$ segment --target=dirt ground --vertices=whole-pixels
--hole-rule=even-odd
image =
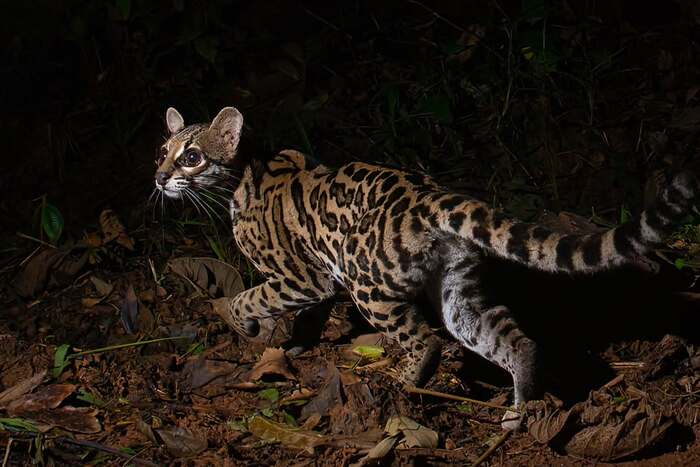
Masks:
[[[14,19],[0,37],[7,46],[0,51],[5,155],[0,164],[0,465],[552,465],[700,466],[700,215],[696,210],[652,257],[661,266],[658,274],[628,269],[589,277],[557,277],[494,261],[483,270],[491,299],[512,308],[523,328],[541,346],[545,398],[524,408],[522,430],[507,435],[499,425],[513,394],[509,376],[450,341],[437,316],[428,317],[447,343],[439,371],[422,392],[396,382],[403,354],[364,323],[345,296],[303,315],[265,323],[265,338],[246,342],[229,329],[215,313],[216,301],[262,280],[234,247],[225,210],[213,205],[209,215],[186,203],[152,203],[154,155],[162,138],[164,109],[174,104],[188,121],[205,121],[225,105],[235,105],[247,118],[242,150],[262,155],[293,147],[332,167],[349,160],[373,161],[428,172],[453,190],[483,199],[516,217],[574,231],[612,227],[637,215],[654,196],[655,180],[681,168],[700,174],[697,127],[700,123],[700,11],[695,2],[392,1],[378,2],[292,2],[75,0],[8,3],[6,14]]]

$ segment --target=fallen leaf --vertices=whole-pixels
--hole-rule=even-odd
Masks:
[[[47,409],[52,409],[57,407],[69,396],[74,392],[76,386],[71,384],[53,384],[42,388],[34,393],[24,395],[8,404],[7,409],[8,414],[12,417],[22,415],[29,412],[36,412]]]
[[[50,248],[46,248],[38,253],[27,262],[14,279],[12,284],[16,292],[22,297],[28,298],[36,295],[48,287],[66,284],[83,268],[87,261],[87,255],[85,251],[77,248],[66,251]]]
[[[319,433],[292,427],[272,421],[260,416],[253,416],[248,423],[248,430],[254,435],[265,440],[279,442],[286,446],[305,450],[312,453],[315,447],[323,444],[327,439]]]
[[[240,369],[238,365],[225,361],[209,360],[200,355],[187,361],[183,370],[183,375],[186,377],[184,385],[186,390],[196,389],[204,386],[219,378],[226,376]]]
[[[245,289],[242,279],[236,269],[227,263],[214,258],[196,258],[184,257],[170,260],[167,267],[174,273],[189,280],[202,290],[206,292],[211,298],[225,297],[232,298]]]
[[[376,445],[367,453],[366,457],[370,459],[381,459],[385,457],[392,449],[395,445],[397,441],[397,437],[393,436],[385,438]]]
[[[577,403],[568,410],[554,408],[546,401],[532,401],[526,406],[528,425],[528,431],[537,441],[575,456],[607,462],[629,457],[660,441],[677,422],[670,418],[654,411],[641,399],[631,400],[621,403],[602,390],[591,394],[587,401]]]
[[[175,457],[192,457],[206,450],[208,446],[207,440],[195,436],[189,429],[181,427],[164,429],[157,429],[156,432],[171,455]]]
[[[371,360],[376,360],[380,358],[384,353],[384,348],[380,346],[361,345],[353,348],[353,352],[358,355],[364,358]]]
[[[91,276],[90,279],[97,292],[100,296],[105,297],[111,293],[114,288],[112,284],[102,280],[94,276]]]
[[[428,428],[421,426],[418,427],[420,428],[403,430],[404,440],[399,445],[399,447],[403,447],[410,448],[414,447],[431,448],[437,448],[439,437],[437,432]]]
[[[606,461],[613,461],[631,456],[656,442],[665,435],[676,422],[660,415],[651,417],[636,417],[614,424],[604,424],[585,428],[574,436],[564,447],[565,451],[572,455]]]
[[[393,416],[388,419],[384,431],[390,436],[395,436],[399,434],[405,430],[413,430],[418,429],[421,425],[417,422],[405,416]]]
[[[380,333],[372,333],[370,334],[365,334],[358,336],[352,340],[350,344],[344,351],[344,355],[348,360],[357,361],[359,356],[353,350],[358,347],[369,346],[378,346],[384,341],[384,336]]]
[[[138,299],[134,290],[133,285],[129,285],[126,291],[125,296],[122,302],[120,310],[120,315],[123,327],[128,334],[133,334],[138,331],[138,325],[137,323],[139,311],[139,306]]]
[[[106,244],[114,241],[129,250],[134,250],[134,242],[128,235],[125,228],[113,210],[109,209],[105,209],[100,214],[99,218],[100,226],[103,236],[103,243]]]
[[[262,379],[263,376],[268,376],[272,375],[292,380],[296,379],[289,369],[286,357],[283,349],[279,348],[267,348],[263,353],[260,360],[256,364],[245,376],[246,381],[256,381]]]
[[[291,395],[285,397],[280,400],[280,405],[296,404],[303,403],[311,397],[314,393],[313,391],[307,388],[303,388],[294,391]]]
[[[306,419],[301,427],[302,429],[307,430],[311,430],[315,428],[320,422],[322,418],[321,414],[315,413]]]
[[[100,303],[108,297],[111,293],[113,289],[113,285],[102,280],[94,276],[90,276],[90,280],[98,293],[98,297],[86,297],[81,300],[82,305],[87,308],[91,308]]]
[[[4,408],[10,403],[30,392],[40,385],[45,377],[47,372],[46,370],[42,370],[31,377],[23,380],[17,383],[13,386],[0,393],[0,409]]]
[[[300,420],[304,420],[315,414],[322,416],[328,415],[330,409],[335,406],[343,404],[340,373],[330,361],[327,365],[328,376],[322,388],[317,395],[306,405],[301,409]]]
[[[364,465],[369,459],[382,459],[394,448],[398,449],[420,447],[433,449],[437,447],[439,439],[438,433],[405,416],[391,416],[387,422],[384,431],[388,436],[373,447],[364,458],[359,461],[356,465]]]
[[[97,409],[90,407],[78,407],[66,406],[64,407],[43,411],[36,413],[28,413],[24,416],[31,419],[53,427],[59,427],[72,432],[87,434],[97,433],[101,431],[101,426],[96,417]]]

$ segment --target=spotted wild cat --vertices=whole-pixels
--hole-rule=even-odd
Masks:
[[[244,118],[235,108],[226,107],[208,124],[186,126],[180,114],[170,107],[165,117],[171,136],[163,146],[155,178],[157,188],[170,198],[191,197],[193,192],[210,190],[227,177],[236,182],[229,208],[237,245],[265,277],[267,281],[232,298],[224,318],[237,332],[254,337],[258,332],[257,319],[304,309],[334,296],[339,286],[347,289],[362,315],[383,334],[397,341],[409,357],[401,378],[408,384],[425,385],[439,363],[441,342],[424,321],[415,297],[426,292],[440,312],[446,328],[461,344],[505,369],[513,376],[516,406],[536,396],[537,345],[521,331],[508,308],[484,302],[476,267],[486,253],[554,273],[592,273],[644,260],[642,256],[687,212],[698,189],[697,179],[688,174],[678,175],[664,188],[654,207],[644,212],[637,220],[601,233],[575,235],[557,232],[538,225],[512,220],[489,208],[487,204],[446,190],[427,176],[363,163],[350,163],[335,170],[322,166],[312,166],[301,153],[287,149],[266,162],[236,154]]]

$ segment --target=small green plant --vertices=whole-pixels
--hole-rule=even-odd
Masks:
[[[47,236],[51,244],[56,244],[62,234],[64,227],[64,220],[61,213],[57,207],[47,202],[46,197],[42,197],[42,202],[39,208],[39,217],[42,234]]]
[[[20,418],[0,418],[0,431],[22,431],[37,432],[38,434],[38,429],[31,421]]]
[[[632,216],[631,212],[625,207],[623,205],[620,209],[620,225],[624,224],[631,220]]]
[[[376,360],[380,358],[385,352],[384,348],[380,346],[362,345],[353,348],[353,352],[358,355],[369,360]]]

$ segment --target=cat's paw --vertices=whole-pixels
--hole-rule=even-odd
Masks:
[[[504,415],[501,421],[501,426],[504,430],[511,431],[518,431],[523,427],[522,420],[522,415],[518,412],[508,410]]]
[[[248,318],[242,320],[240,324],[240,328],[245,336],[251,338],[258,336],[260,329],[260,325],[257,319]]]

